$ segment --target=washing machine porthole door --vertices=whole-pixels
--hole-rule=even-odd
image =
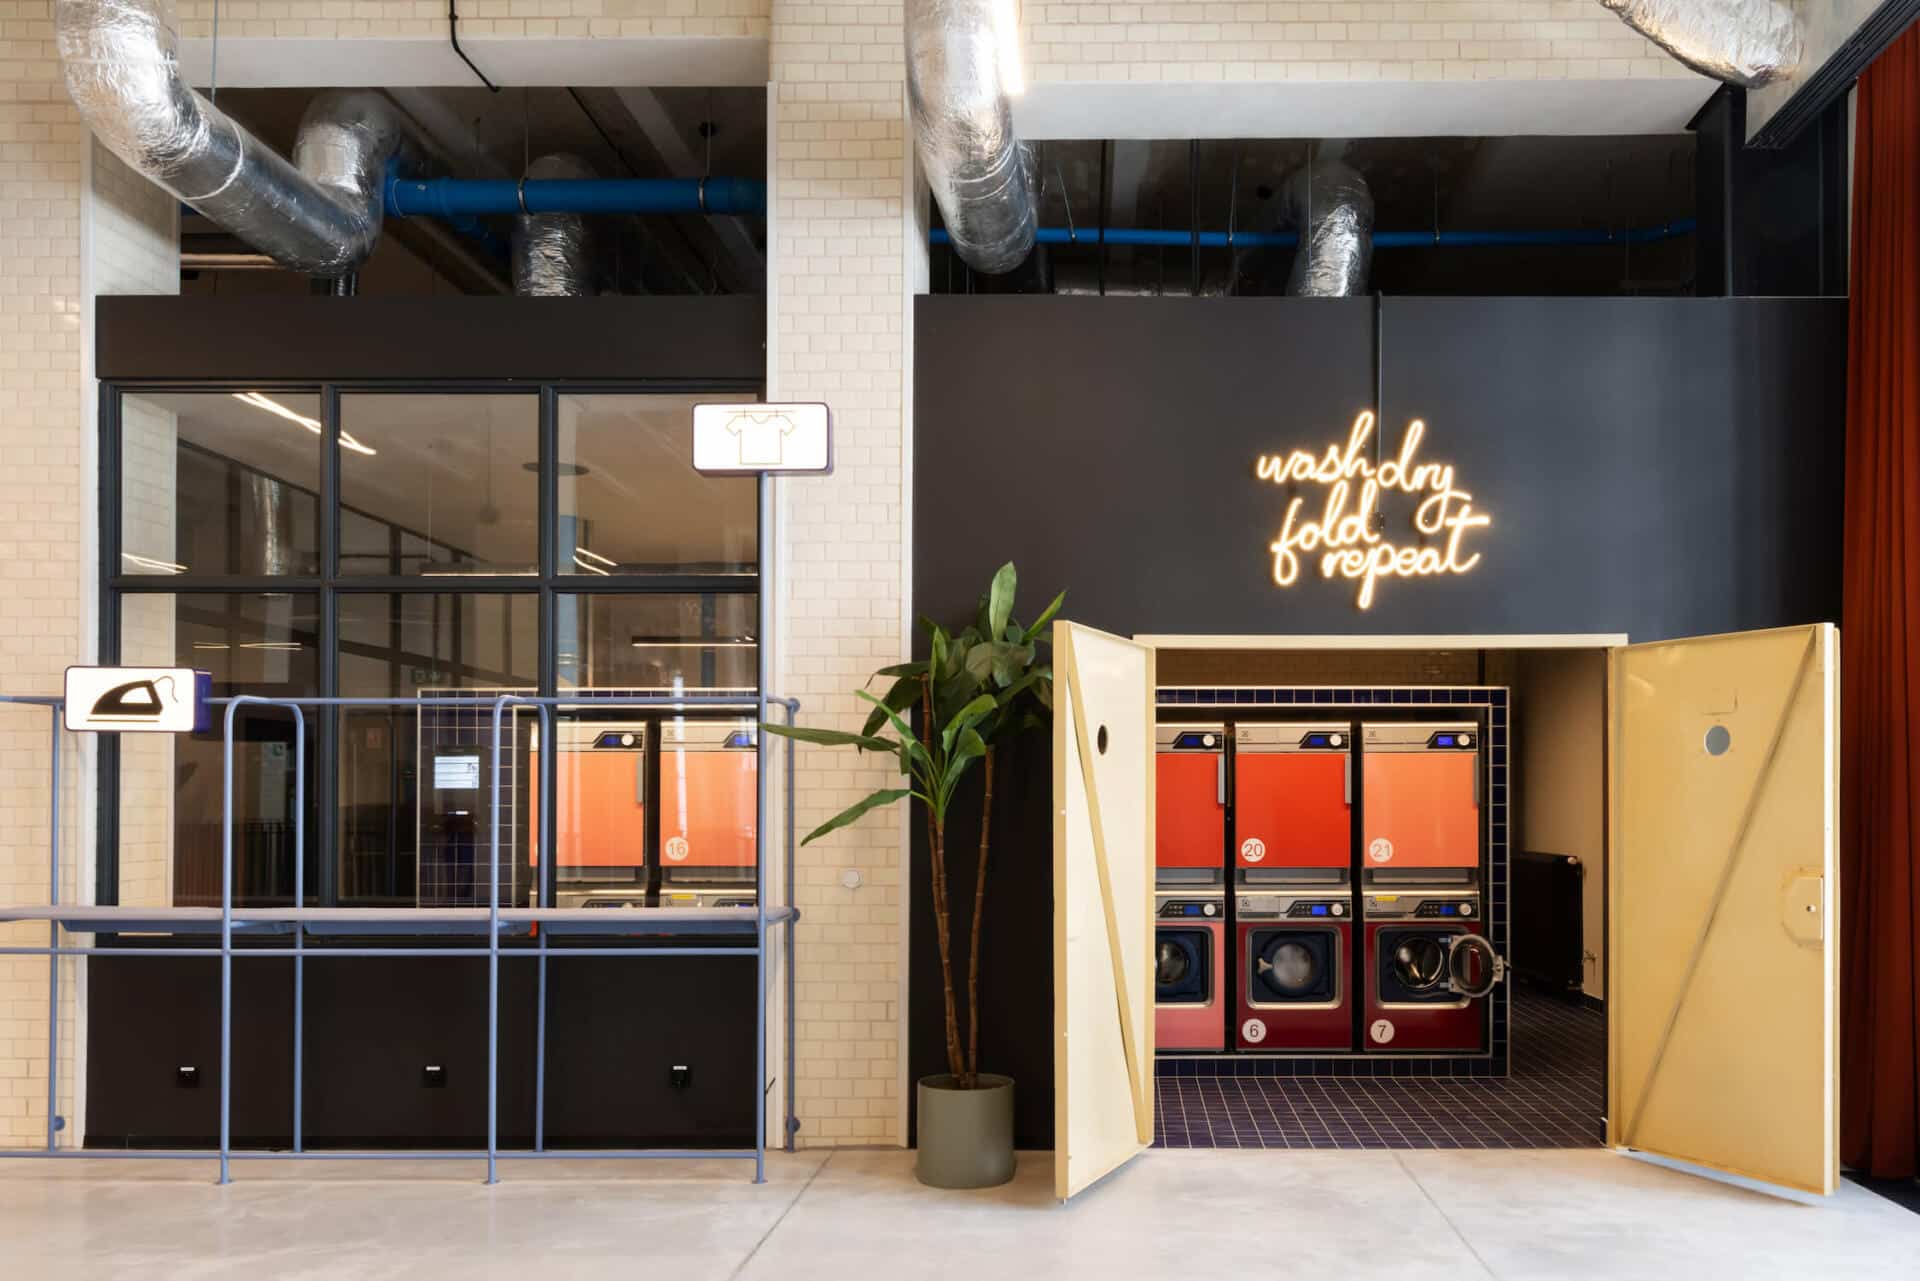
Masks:
[[[1184,983],[1192,971],[1193,959],[1189,950],[1164,937],[1159,940],[1156,967],[1156,984],[1163,988],[1171,987]]]
[[[1486,997],[1505,977],[1505,963],[1485,936],[1468,933],[1457,936],[1447,950],[1446,978],[1448,987],[1452,992],[1474,999]]]
[[[1413,934],[1402,938],[1394,948],[1390,960],[1394,979],[1411,994],[1427,994],[1440,989],[1449,982],[1451,966],[1450,959],[1451,948],[1442,939],[1426,934]]]

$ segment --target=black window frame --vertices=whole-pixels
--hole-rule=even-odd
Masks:
[[[759,644],[766,644],[765,566],[757,555],[753,576],[652,572],[582,576],[560,572],[557,557],[559,498],[558,407],[564,395],[684,396],[764,395],[760,380],[740,378],[605,380],[315,378],[223,380],[102,379],[98,407],[98,662],[115,665],[121,656],[122,600],[131,595],[237,595],[312,592],[320,605],[319,697],[334,697],[339,687],[339,601],[346,595],[526,595],[538,598],[537,693],[557,697],[557,600],[566,596],[659,595],[755,596]],[[531,395],[538,398],[538,560],[535,574],[462,574],[456,580],[424,575],[343,575],[340,570],[340,403],[342,395],[363,393],[406,395]],[[321,411],[318,566],[317,575],[126,574],[122,565],[122,401],[145,394],[230,394],[247,391],[318,394]],[[312,906],[339,906],[339,800],[338,717],[313,716],[308,805],[314,824],[309,875],[318,892],[306,901]],[[99,744],[95,866],[98,903],[119,903],[120,758],[117,735],[101,735]],[[755,547],[764,546],[766,487],[756,486]],[[551,904],[554,871],[549,864],[539,880],[540,902]],[[551,805],[553,778],[543,777],[544,808]],[[543,776],[552,769],[552,753],[543,754]]]

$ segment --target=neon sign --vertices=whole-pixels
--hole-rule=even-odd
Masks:
[[[1303,557],[1317,553],[1320,576],[1359,582],[1357,604],[1362,610],[1371,607],[1379,580],[1469,573],[1480,561],[1480,554],[1462,548],[1469,533],[1491,526],[1490,516],[1474,508],[1471,493],[1457,487],[1452,464],[1418,460],[1427,425],[1417,418],[1409,423],[1395,454],[1376,463],[1368,446],[1377,424],[1373,410],[1357,415],[1344,446],[1331,443],[1322,455],[1298,449],[1286,454],[1261,454],[1256,463],[1256,479],[1281,486],[1321,485],[1326,491],[1317,516],[1306,515],[1306,498],[1296,493],[1289,501],[1279,535],[1271,544],[1274,584],[1288,588],[1299,579]],[[1418,542],[1398,545],[1384,538],[1380,499],[1390,491],[1419,499],[1411,521]]]

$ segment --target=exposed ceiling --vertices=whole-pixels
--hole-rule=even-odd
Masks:
[[[420,126],[445,174],[465,178],[520,177],[529,160],[555,151],[579,155],[606,177],[766,177],[765,92],[756,88],[512,88],[496,93],[477,87],[395,88],[384,91]],[[618,220],[619,235],[609,239],[646,261],[646,271],[630,273],[640,288],[677,292],[762,292],[766,275],[762,220],[689,216]],[[391,219],[380,250],[358,275],[361,293],[495,292],[506,286],[506,264],[428,219]],[[221,92],[218,104],[284,155],[290,153],[301,116],[317,91],[308,89],[231,89]],[[187,277],[186,288],[198,292],[306,292],[307,278],[282,271],[206,271]],[[183,251],[243,253],[247,248],[198,215],[182,220]]]
[[[1040,145],[1040,225],[1089,232],[1104,218],[1108,227],[1248,232],[1283,228],[1285,179],[1312,155],[1336,155],[1366,177],[1376,206],[1375,228],[1390,231],[1604,229],[1661,224],[1694,214],[1694,138],[1690,133],[1631,136],[1370,138],[1332,142],[1298,139],[1200,141],[1049,142]],[[1542,267],[1570,270],[1565,287],[1582,292],[1614,292],[1623,277],[1646,274],[1613,261],[1618,251],[1606,246],[1597,250],[1382,251],[1376,255],[1376,278],[1392,292],[1445,288],[1458,273],[1449,263],[1477,263],[1465,276],[1477,292],[1557,292]],[[1107,286],[1187,293],[1191,283],[1190,254],[1184,249],[1128,249],[1111,246],[1105,252]],[[1097,251],[1068,248],[1051,253],[1055,284],[1092,288]],[[1230,253],[1202,250],[1203,288],[1219,288],[1233,271]],[[980,288],[942,253],[934,263],[935,290]],[[1673,267],[1650,247],[1635,248],[1641,268],[1663,272]]]

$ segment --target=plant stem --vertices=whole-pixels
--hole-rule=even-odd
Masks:
[[[945,820],[928,808],[931,880],[934,898],[937,942],[942,972],[946,1047],[949,1070],[958,1085],[964,1083],[965,1067],[959,1037],[951,953],[951,929],[947,871],[945,857]],[[933,720],[932,681],[930,676],[923,689],[922,745],[930,751]]]
[[[977,1085],[979,1036],[979,970],[984,899],[987,880],[990,829],[993,799],[995,749],[989,745],[984,756],[984,786],[973,911],[970,926],[968,989],[968,1020],[966,1089]]]

